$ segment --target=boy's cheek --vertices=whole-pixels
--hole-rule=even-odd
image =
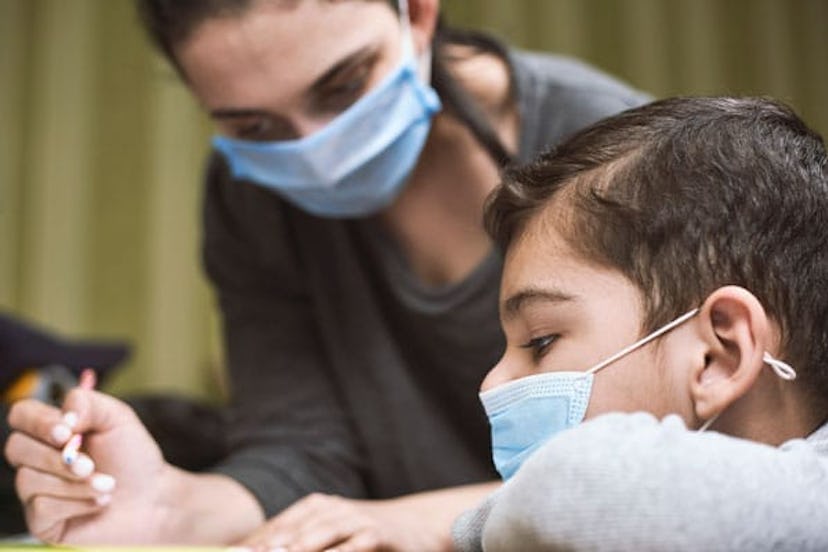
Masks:
[[[658,414],[670,400],[664,393],[664,386],[648,365],[631,362],[625,362],[621,359],[615,364],[600,371],[594,375],[592,392],[585,417],[587,419],[611,412],[632,412],[643,411]]]

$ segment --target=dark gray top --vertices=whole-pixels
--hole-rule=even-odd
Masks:
[[[209,167],[204,208],[204,255],[207,271],[216,288],[223,318],[232,394],[229,446],[233,453],[213,469],[239,481],[255,495],[269,517],[311,491],[354,497],[380,498],[497,478],[490,461],[488,426],[477,396],[481,379],[502,353],[504,341],[498,322],[497,300],[501,261],[495,250],[462,282],[437,289],[423,285],[410,270],[395,243],[375,220],[326,220],[303,213],[274,194],[252,183],[232,180],[223,161],[214,154]],[[515,52],[513,59],[521,121],[519,157],[524,161],[576,130],[603,117],[646,101],[646,97],[588,66],[566,58]]]

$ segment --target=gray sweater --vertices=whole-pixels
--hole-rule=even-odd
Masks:
[[[712,432],[699,433],[687,430],[679,417],[669,416],[660,422],[647,413],[604,415],[554,437],[531,457],[514,477],[477,508],[460,516],[453,529],[458,551],[610,550],[615,551],[828,551],[828,423],[804,440],[792,440],[777,448]]]
[[[497,303],[501,258],[495,250],[463,281],[440,288],[425,287],[413,274],[399,248],[375,219],[335,220],[317,218],[297,210],[275,194],[249,182],[233,181],[219,155],[213,157],[208,176],[204,212],[204,259],[217,293],[222,313],[232,397],[230,426],[226,434],[232,454],[212,469],[244,484],[258,499],[269,517],[311,491],[354,497],[380,498],[497,478],[490,461],[488,425],[476,395],[482,378],[502,352],[504,341],[498,322]],[[646,101],[645,96],[588,66],[565,58],[515,52],[512,59],[521,121],[519,155],[524,161],[560,141],[563,137],[603,117]]]

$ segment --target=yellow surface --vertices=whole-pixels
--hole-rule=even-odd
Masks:
[[[88,547],[80,546],[53,546],[34,544],[0,544],[0,550],[7,551],[33,552],[39,550],[64,551],[105,552],[128,552],[132,551],[137,552],[229,552],[243,549],[229,547],[195,547],[173,546],[150,546],[146,547],[126,546],[119,547],[117,546],[92,546]]]

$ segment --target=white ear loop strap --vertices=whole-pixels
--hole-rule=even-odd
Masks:
[[[418,75],[424,84],[431,84],[432,51],[429,45],[423,53],[418,56],[415,50],[411,28],[410,16],[408,0],[398,0],[398,7],[404,45],[404,50],[410,50],[410,55],[416,58]]]
[[[784,380],[789,381],[796,379],[797,375],[795,370],[790,365],[785,362],[775,358],[767,352],[764,352],[763,361],[773,369],[777,376]]]
[[[720,412],[716,414],[703,423],[703,425],[698,428],[697,432],[703,432],[707,430],[719,417],[721,415],[722,411],[720,411]]]
[[[408,0],[398,0],[398,5],[400,20],[405,32],[410,32],[410,20],[408,4]]]
[[[686,313],[663,327],[639,340],[625,348],[586,371],[587,374],[592,374],[630,353],[649,342],[668,332],[698,313],[699,309],[697,308]]]
[[[786,381],[791,381],[797,378],[796,371],[787,363],[778,359],[774,358],[771,354],[766,351],[763,355],[763,361],[772,368],[777,376]],[[709,419],[698,429],[698,432],[702,432],[708,429],[716,420],[722,412],[721,411]]]
[[[637,341],[608,358],[586,371],[587,374],[593,374],[598,371],[642,346],[668,332],[692,317],[699,312],[698,307],[688,312],[654,332]],[[763,361],[771,367],[777,376],[786,381],[791,381],[797,378],[796,371],[787,363],[775,358],[769,353],[766,350],[763,355]],[[704,423],[698,430],[700,432],[704,431],[712,425],[722,412],[719,412]],[[401,6],[407,1],[401,0]]]

